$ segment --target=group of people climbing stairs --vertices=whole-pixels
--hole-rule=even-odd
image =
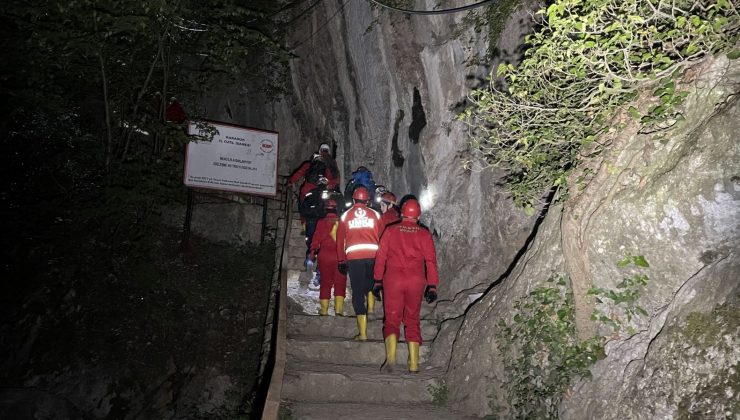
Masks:
[[[367,311],[366,340],[361,341],[353,339],[358,333],[356,316],[352,304],[343,305],[343,316],[337,316],[335,302],[331,300],[327,316],[318,315],[321,309],[319,291],[308,288],[312,275],[304,266],[305,247],[300,222],[294,219],[289,239],[287,282],[288,313],[287,324],[287,359],[281,394],[283,412],[291,419],[321,419],[341,417],[351,419],[405,419],[418,417],[428,419],[464,419],[461,415],[441,406],[440,393],[444,391],[444,368],[432,365],[429,359],[432,342],[439,328],[435,321],[421,319],[421,335],[426,339],[419,353],[419,373],[412,373],[400,368],[390,372],[381,368],[386,359],[383,331],[384,306],[382,301],[375,303],[374,311]],[[408,360],[408,349],[402,330],[396,356],[401,366]],[[348,285],[346,299],[352,301],[352,288]]]
[[[440,393],[439,369],[423,365],[429,346],[422,347],[422,337],[434,338],[437,329],[426,321],[426,335],[420,317],[422,301],[432,304],[437,300],[438,273],[435,248],[431,233],[420,221],[421,207],[415,196],[407,195],[398,202],[395,195],[368,182],[373,177],[364,165],[354,171],[343,195],[339,190],[339,177],[329,146],[325,142],[311,158],[300,165],[288,179],[292,185],[303,179],[298,196],[300,220],[291,233],[291,263],[287,284],[289,338],[287,347],[288,365],[283,382],[283,397],[292,410],[308,410],[296,418],[313,418],[306,403],[337,404],[370,404],[369,408],[387,410],[387,403],[424,403]],[[319,273],[320,277],[318,295],[311,285]],[[299,246],[302,235],[306,237],[304,247]],[[307,273],[316,267],[316,277]],[[351,418],[366,418],[355,412]]]

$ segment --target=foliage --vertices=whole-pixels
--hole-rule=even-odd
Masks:
[[[646,310],[637,304],[641,288],[647,285],[649,279],[647,275],[637,272],[623,278],[621,282],[616,286],[617,290],[601,288],[593,286],[588,290],[588,294],[594,296],[598,306],[594,310],[591,316],[591,320],[597,320],[612,327],[615,332],[619,332],[626,324],[628,334],[634,335],[636,331],[632,323],[633,318],[638,315],[648,316]],[[616,264],[620,268],[625,268],[632,265],[637,269],[648,268],[649,264],[644,256],[627,255]],[[626,322],[622,321],[618,313],[622,313],[626,317]],[[609,308],[610,315],[605,314],[604,308]]]
[[[505,386],[514,418],[520,419],[541,418],[556,418],[558,405],[573,380],[578,377],[591,378],[589,368],[598,359],[604,356],[603,341],[601,337],[579,342],[576,332],[573,296],[564,277],[553,277],[548,280],[549,286],[535,289],[525,298],[514,303],[515,314],[511,324],[501,319],[499,329],[496,335],[498,348],[503,357],[507,380]]]
[[[184,106],[191,118],[201,117],[196,102],[215,86],[249,84],[259,87],[266,96],[282,93],[286,88],[287,61],[290,56],[271,35],[277,28],[274,15],[283,2],[258,2],[249,8],[234,0],[187,1],[168,3],[153,0],[137,1],[103,1],[83,0],[56,2],[33,0],[27,2],[13,1],[3,9],[2,21],[8,25],[3,30],[14,44],[8,55],[9,65],[0,66],[1,77],[9,82],[0,91],[4,101],[14,104],[2,118],[2,126],[22,124],[20,110],[33,108],[37,113],[62,114],[76,121],[83,132],[100,139],[106,170],[111,171],[116,160],[123,161],[133,155],[164,155],[177,144],[187,141],[176,121],[172,120],[166,111],[175,99]]]
[[[432,397],[432,402],[435,406],[439,406],[441,407],[446,405],[448,401],[449,397],[449,391],[446,382],[442,381],[438,384],[430,384],[427,388]]]
[[[574,379],[591,377],[590,367],[599,359],[605,357],[604,348],[606,337],[598,336],[580,342],[576,332],[574,298],[566,277],[554,276],[547,280],[549,285],[535,289],[528,296],[514,303],[514,315],[511,323],[501,320],[496,334],[497,346],[504,360],[504,370],[507,376],[505,387],[512,416],[519,419],[540,418],[557,418],[559,404]],[[592,287],[587,293],[596,297],[598,304],[605,304],[606,298],[611,301],[610,309],[625,313],[630,333],[635,334],[631,322],[636,315],[647,316],[647,312],[636,304],[640,294],[640,289],[647,284],[648,276],[636,273],[620,281],[615,290]],[[627,255],[616,264],[620,268],[632,267],[636,269],[648,268],[649,264],[644,256]],[[608,316],[600,310],[594,310],[593,319],[619,330],[625,325],[617,315]],[[493,407],[494,411],[501,412],[500,407]]]
[[[677,108],[686,94],[676,90],[675,80],[680,74],[679,70],[707,54],[730,51],[737,41],[740,30],[740,16],[733,3],[727,0],[627,0],[558,0],[539,13],[542,29],[526,38],[527,48],[523,62],[517,67],[503,63],[495,74],[507,88],[495,85],[475,90],[469,95],[472,105],[458,117],[469,124],[474,155],[464,163],[470,169],[504,168],[509,172],[505,185],[515,202],[522,206],[534,206],[539,197],[552,186],[567,187],[567,178],[582,159],[599,153],[606,146],[599,138],[609,127],[611,118],[621,107],[631,104],[630,113],[641,121],[647,131],[665,129],[681,118]],[[654,89],[654,103],[646,111],[634,101],[641,90],[650,86]]]
[[[253,1],[249,7],[236,0],[183,1],[172,3],[153,1],[32,0],[9,2],[1,14],[4,51],[9,52],[0,66],[1,127],[4,148],[16,154],[16,160],[33,159],[39,166],[17,168],[26,178],[16,185],[19,193],[6,196],[20,199],[23,188],[34,194],[35,188],[24,181],[41,180],[40,175],[56,181],[42,186],[50,198],[46,203],[51,210],[58,197],[61,202],[54,210],[74,210],[83,222],[99,226],[101,235],[115,235],[122,228],[144,231],[156,205],[183,199],[183,189],[180,180],[184,147],[189,140],[181,121],[167,113],[175,97],[193,120],[201,117],[196,103],[214,86],[248,84],[261,87],[265,97],[284,92],[289,53],[280,46],[275,33],[284,1]]]

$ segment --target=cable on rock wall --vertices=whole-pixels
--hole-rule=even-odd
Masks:
[[[493,3],[495,0],[485,0],[469,5],[446,9],[426,11],[418,10],[413,10],[403,9],[388,5],[384,4],[377,0],[369,0],[373,3],[385,8],[395,11],[409,14],[424,15],[429,15],[448,14],[455,13],[483,6],[489,3]]]

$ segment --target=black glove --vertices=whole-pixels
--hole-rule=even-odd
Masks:
[[[382,297],[381,293],[383,290],[383,285],[382,280],[374,280],[374,284],[373,287],[372,292],[375,297],[377,301],[382,301]]]
[[[342,275],[346,275],[348,271],[348,267],[346,262],[339,262],[338,265],[338,270]]]
[[[430,304],[436,301],[437,299],[437,295],[436,286],[430,285],[428,285],[425,290],[424,294],[424,298],[425,298],[428,304]]]

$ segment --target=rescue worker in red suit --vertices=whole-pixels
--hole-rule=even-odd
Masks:
[[[377,297],[382,291],[384,300],[385,318],[383,333],[385,338],[386,354],[385,370],[392,371],[396,361],[396,351],[397,341],[400,334],[400,324],[404,323],[404,333],[408,348],[408,371],[414,373],[419,371],[419,347],[422,342],[420,327],[420,312],[422,296],[429,304],[437,300],[438,273],[435,249],[431,233],[417,222],[421,212],[418,201],[412,198],[405,201],[401,211],[402,222],[388,226],[382,235],[374,269],[374,283],[373,292]]]
[[[336,239],[339,222],[336,200],[328,199],[324,205],[326,216],[319,220],[310,246],[309,259],[314,262],[318,254],[318,270],[322,273],[319,292],[320,306],[319,315],[327,316],[333,287],[334,291],[335,314],[343,317],[343,307],[346,294],[346,275],[338,271],[337,250]]]
[[[340,182],[340,177],[335,160],[331,157],[329,144],[323,142],[319,148],[319,153],[314,153],[311,159],[302,162],[300,166],[293,171],[288,180],[289,186],[296,183],[301,179],[305,179],[299,190],[299,205],[307,194],[317,187],[319,176],[324,176],[327,180],[327,188],[330,190],[337,190]],[[305,219],[301,217],[302,224],[305,225]],[[320,173],[313,173],[318,171]]]
[[[382,230],[382,223],[380,214],[368,206],[370,195],[366,187],[357,185],[353,193],[354,204],[341,216],[337,236],[337,258],[339,271],[344,274],[349,273],[352,290],[352,300],[353,308],[357,317],[358,334],[355,339],[361,341],[367,340],[366,330],[368,309],[365,300],[368,295],[372,294],[373,282],[373,269],[375,257],[378,247],[379,237]]]
[[[381,195],[380,207],[382,215],[381,218],[383,222],[385,229],[391,224],[399,221],[401,218],[398,211],[396,207],[396,196],[392,193],[387,191]]]

